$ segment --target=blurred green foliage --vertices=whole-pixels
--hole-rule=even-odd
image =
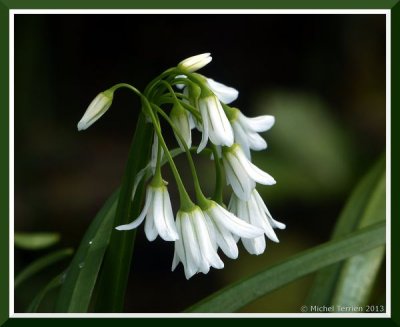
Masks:
[[[268,114],[276,116],[276,126],[264,134],[269,146],[267,150],[253,155],[255,163],[273,176],[278,181],[274,187],[261,187],[260,192],[271,212],[277,219],[287,224],[287,229],[278,234],[281,244],[270,244],[265,254],[259,257],[248,255],[241,247],[238,261],[224,258],[226,268],[186,281],[181,270],[170,273],[173,245],[157,240],[149,244],[143,236],[143,230],[139,227],[125,306],[126,312],[178,312],[232,281],[255,272],[284,258],[329,239],[338,214],[356,183],[385,148],[385,15],[52,15],[16,15],[15,27],[15,229],[22,232],[56,231],[62,235],[60,245],[76,248],[97,211],[120,183],[137,117],[138,102],[126,92],[120,92],[109,112],[85,133],[76,132],[76,124],[91,100],[100,91],[116,82],[129,82],[141,89],[154,76],[187,56],[208,51],[212,52],[214,61],[203,70],[204,74],[240,90],[239,100],[233,104],[249,116]],[[311,285],[311,276],[283,288],[246,307],[245,312],[298,312]],[[22,285],[15,297],[15,312],[24,310],[37,292],[63,268],[59,265],[34,278],[31,283]],[[16,274],[44,253],[15,249],[15,268]],[[213,166],[200,159],[199,172],[205,191],[213,189]],[[53,310],[55,292],[51,292],[41,307],[42,312]],[[385,279],[382,273],[376,287],[378,295],[384,287]],[[188,171],[184,157],[178,163],[184,176]],[[170,294],[176,294],[177,289],[179,293],[175,301],[170,301]],[[171,133],[168,139],[171,146],[176,146]],[[200,139],[198,133],[193,139],[196,145]],[[178,194],[170,192],[173,202]],[[166,169],[165,178],[172,181]]]

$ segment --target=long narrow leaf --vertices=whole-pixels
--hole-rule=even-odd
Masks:
[[[385,170],[385,157],[382,157],[377,163],[366,175],[359,183],[351,195],[339,217],[332,235],[332,239],[345,235],[357,229],[359,225],[374,189]],[[330,305],[332,301],[342,265],[342,263],[338,263],[331,266],[320,270],[317,274],[310,292],[307,298],[306,303],[309,305]]]
[[[319,269],[374,248],[385,243],[385,223],[381,222],[359,230],[339,239],[328,242],[289,258],[283,262],[267,268],[259,273],[248,278],[239,281],[217,292],[195,305],[189,308],[186,312],[234,312],[255,300],[293,281]]]
[[[14,288],[16,288],[22,283],[27,280],[34,275],[47,267],[68,257],[73,254],[73,249],[67,248],[68,249],[63,249],[49,254],[45,256],[40,258],[33,262],[19,273],[15,278],[14,284]]]
[[[332,304],[336,306],[361,306],[369,303],[369,297],[385,253],[385,247],[382,246],[370,251],[360,254],[349,259],[343,264],[332,301]],[[386,192],[385,174],[383,174],[371,197],[365,211],[360,223],[360,228],[365,227],[374,223],[385,220],[386,204]]]
[[[116,202],[119,192],[115,191],[113,195],[109,198],[97,215],[84,236],[78,249],[67,271],[66,277],[57,300],[55,310],[58,312],[86,312],[90,303],[91,297],[109,240],[113,224],[116,207]]]
[[[107,249],[97,287],[96,298],[94,309],[95,312],[121,312],[123,309],[124,297],[129,274],[136,230],[123,232],[113,229],[111,236],[109,248]],[[134,137],[131,146],[124,176],[121,184],[121,188],[115,217],[114,226],[116,226],[129,223],[133,216],[137,216],[140,212],[140,207],[144,189],[143,182],[138,186],[133,202],[131,199],[136,174],[146,165],[150,154],[152,135],[152,125],[147,123],[145,116],[141,113],[138,120]]]

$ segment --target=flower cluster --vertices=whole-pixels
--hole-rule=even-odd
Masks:
[[[129,84],[121,83],[99,94],[91,103],[78,125],[79,130],[86,129],[105,113],[111,105],[115,90],[122,87],[129,88],[141,97],[143,112],[154,127],[154,135],[152,153],[148,166],[137,175],[134,192],[139,181],[147,175],[149,179],[143,210],[135,220],[126,225],[117,226],[116,230],[130,230],[136,228],[145,221],[144,228],[147,239],[152,242],[159,235],[164,241],[173,241],[175,245],[172,270],[181,262],[187,279],[200,272],[206,274],[211,268],[222,269],[224,264],[218,253],[219,248],[227,257],[234,259],[238,257],[238,240],[242,241],[244,247],[249,253],[258,255],[264,253],[266,246],[266,238],[274,242],[279,242],[274,229],[284,229],[285,225],[273,219],[256,188],[256,184],[271,185],[276,183],[273,177],[259,168],[251,162],[251,150],[259,151],[266,149],[267,145],[259,133],[269,130],[274,125],[274,117],[267,115],[251,118],[245,116],[239,109],[229,106],[238,96],[238,91],[196,72],[213,60],[208,52],[182,60],[177,66],[166,71],[150,83],[143,93]],[[169,123],[175,135],[181,153],[186,153],[195,185],[196,202],[192,201],[185,189],[170,150],[164,141],[160,121],[161,117]],[[192,153],[211,155],[216,171],[216,186],[213,198],[207,198],[202,192],[192,157]],[[175,219],[167,187],[161,175],[161,168],[166,159],[169,164],[176,180],[180,197],[180,206]],[[233,192],[227,208],[223,203],[224,175]],[[195,128],[202,134],[199,146],[192,146],[192,132]]]

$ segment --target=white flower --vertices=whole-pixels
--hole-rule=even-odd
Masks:
[[[191,119],[190,113],[179,105],[175,104],[170,113],[170,118],[180,133],[183,138],[185,142],[187,147],[190,148],[192,143],[192,137],[191,132],[193,121],[191,123]],[[175,136],[180,147],[183,151],[185,150],[179,138],[174,131]]]
[[[211,90],[218,98],[222,103],[227,104],[228,104],[236,100],[238,97],[239,92],[235,89],[231,87],[229,87],[210,78],[206,78],[207,84],[208,86]]]
[[[276,183],[273,177],[260,169],[248,160],[238,144],[234,144],[231,148],[223,148],[222,160],[226,175],[227,183],[231,185],[235,194],[242,200],[249,200],[251,193],[256,186],[256,182],[265,185],[272,185]]]
[[[87,129],[90,126],[96,121],[108,110],[112,103],[113,97],[113,92],[108,90],[98,94],[95,98],[90,104],[80,121],[78,122],[77,127],[79,131]]]
[[[265,204],[256,189],[254,189],[249,200],[248,201],[244,201],[232,194],[231,200],[228,207],[230,211],[249,224],[262,228],[266,236],[271,240],[278,243],[279,241],[273,229],[276,228],[281,229],[285,229],[286,225],[273,219]],[[258,255],[264,253],[266,246],[265,236],[259,236],[261,237],[249,238],[242,238],[242,242],[244,246],[249,253]]]
[[[273,116],[267,115],[260,116],[252,118],[247,117],[242,114],[239,109],[232,109],[235,110],[234,117],[231,121],[234,133],[235,141],[238,145],[239,143],[247,157],[250,158],[250,149],[258,151],[267,148],[267,142],[257,133],[267,131],[274,125],[275,119]]]
[[[145,233],[149,241],[155,240],[158,234],[164,241],[175,241],[179,238],[176,228],[169,195],[165,185],[153,186],[150,184],[147,188],[144,207],[137,219],[126,225],[122,225],[115,228],[118,230],[130,230],[139,226],[144,220],[146,217],[145,226]]]
[[[211,266],[217,269],[222,269],[224,265],[213,246],[203,213],[200,208],[196,206],[192,211],[178,211],[176,221],[176,226],[179,234],[179,238],[175,243],[175,247],[174,256],[172,264],[172,270],[174,270],[181,261],[183,264],[186,278],[188,279],[198,272],[207,273]]]
[[[183,60],[178,64],[178,68],[186,72],[192,72],[196,71],[200,69],[212,61],[212,56],[211,58],[210,53],[204,53],[199,55],[193,56]]]
[[[209,208],[203,211],[209,230],[214,247],[216,250],[219,246],[225,254],[232,259],[236,259],[238,256],[238,250],[236,242],[236,238],[240,237],[247,238],[254,238],[263,235],[263,231],[260,227],[253,226],[238,218],[233,214],[225,209],[214,201],[210,201],[210,205]]]
[[[212,143],[216,145],[232,146],[234,138],[232,128],[228,120],[220,102],[214,94],[210,93],[205,97],[201,97],[198,102],[201,116],[202,118],[202,139],[200,144],[197,150],[198,153],[202,151],[207,144],[209,138]]]

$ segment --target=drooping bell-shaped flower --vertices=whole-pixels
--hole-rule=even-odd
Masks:
[[[257,183],[265,185],[272,185],[276,183],[273,177],[260,169],[256,166],[247,158],[238,144],[235,144],[229,148],[225,147],[222,148],[222,160],[226,175],[227,183],[231,185],[235,194],[242,200],[249,200],[251,193],[254,189]]]
[[[211,58],[210,53],[205,53],[197,55],[185,59],[181,61],[178,65],[178,68],[185,72],[191,73],[196,71],[202,68],[212,61],[212,56]]]
[[[239,109],[232,108],[232,112],[230,120],[233,128],[235,140],[236,144],[237,143],[242,147],[243,151],[248,158],[250,158],[250,149],[257,151],[267,148],[267,142],[257,133],[267,131],[274,125],[275,119],[272,115],[264,115],[256,117],[251,118],[247,117],[241,113]]]
[[[117,230],[130,230],[138,227],[146,218],[145,225],[145,233],[148,240],[151,241],[155,240],[158,235],[165,241],[175,241],[179,238],[174,221],[174,216],[168,191],[166,185],[157,185],[155,186],[150,183],[146,191],[146,197],[144,206],[141,213],[135,220],[128,224],[116,227]]]
[[[79,131],[87,129],[90,126],[96,121],[108,110],[112,103],[113,99],[113,91],[107,90],[106,91],[99,93],[95,98],[90,104],[84,114],[80,121],[78,122],[77,127]]]
[[[236,216],[242,219],[246,222],[254,226],[261,228],[267,238],[275,242],[279,242],[279,241],[273,228],[285,229],[286,225],[273,219],[264,202],[255,188],[247,202],[239,198],[233,193],[228,207],[229,211],[233,212]],[[242,238],[242,242],[244,246],[249,253],[258,255],[264,253],[266,246],[266,241],[264,235],[253,238]]]
[[[202,139],[197,151],[199,153],[205,148],[209,139],[214,145],[228,146],[228,147],[232,146],[234,139],[233,130],[218,98],[212,92],[206,92],[206,94],[201,96],[198,102],[200,112],[202,119]]]
[[[195,274],[199,272],[207,274],[210,268],[222,269],[224,264],[218,255],[213,245],[203,212],[200,208],[196,206],[190,211],[185,211],[181,210],[177,212],[176,225],[179,236],[179,239],[175,243],[175,247],[174,256],[172,264],[172,270],[175,270],[180,261],[183,264],[186,278],[189,279]]]
[[[177,128],[183,138],[185,143],[188,148],[190,148],[192,143],[192,136],[191,131],[193,122],[189,112],[183,108],[180,104],[175,104],[172,109],[170,115],[171,120]],[[185,149],[175,131],[174,132],[175,136],[180,148],[184,151]]]
[[[223,252],[230,258],[235,259],[238,257],[238,250],[236,242],[236,238],[240,237],[247,238],[254,238],[263,235],[263,230],[257,226],[253,226],[243,220],[238,218],[233,214],[215,202],[210,200],[209,201],[209,207],[203,211],[210,232],[211,238],[214,244],[214,248],[220,247]]]

